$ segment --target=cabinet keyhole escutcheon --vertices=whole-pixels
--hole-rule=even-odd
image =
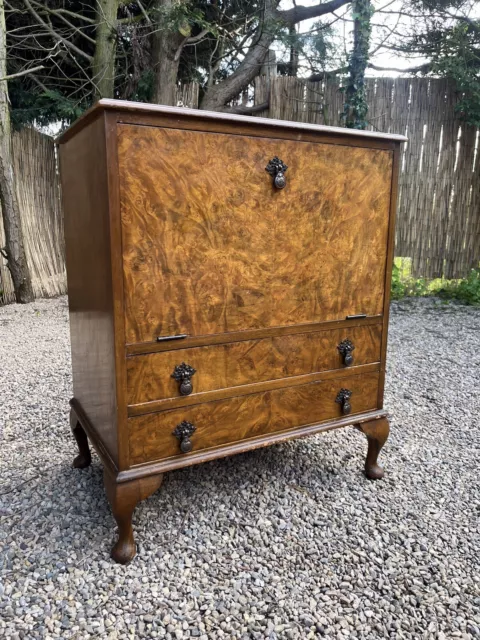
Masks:
[[[191,378],[197,372],[194,368],[184,362],[179,365],[175,366],[174,370],[171,377],[175,379],[179,384],[179,391],[181,395],[188,395],[192,393],[193,389]]]
[[[265,169],[268,173],[272,176],[274,185],[278,189],[283,189],[286,185],[286,181],[285,172],[287,171],[288,167],[281,159],[276,156],[269,161]]]

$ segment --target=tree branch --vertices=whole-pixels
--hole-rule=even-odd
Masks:
[[[278,17],[288,24],[295,24],[304,20],[321,16],[333,12],[343,6],[350,3],[350,0],[331,0],[328,2],[310,6],[295,6],[289,10],[277,11]]]
[[[74,51],[79,55],[92,62],[93,58],[89,55],[61,36],[47,23],[42,19],[32,6],[29,0],[23,0],[25,5],[32,15],[36,21],[44,27],[53,38],[63,43],[67,47]]]
[[[416,73],[421,72],[428,73],[431,68],[431,63],[427,63],[420,65],[403,69],[394,67],[386,67],[378,66],[371,63],[367,65],[370,68],[377,71],[391,71],[403,73]]]
[[[431,68],[431,63],[427,63],[420,65],[406,68],[386,67],[379,66],[369,62],[366,67],[378,71],[390,71],[402,73],[416,73],[421,72],[428,73]],[[334,70],[313,74],[307,78],[307,82],[315,82],[322,81],[347,72],[349,67],[343,67]]]
[[[95,20],[92,18],[90,18],[79,13],[76,13],[65,9],[57,8],[59,9],[54,9],[48,8],[48,11],[51,13],[68,15],[77,19],[82,20],[91,24],[95,24]],[[47,9],[47,7],[43,8]]]
[[[252,44],[234,73],[218,84],[210,87],[202,100],[201,109],[220,110],[244,89],[258,73],[262,65],[267,52],[276,36],[276,30],[270,26],[277,18],[276,4],[275,0],[266,0],[264,15]]]
[[[318,73],[313,74],[305,80],[309,82],[317,82],[325,80],[334,77],[338,75],[345,74],[348,70],[348,65],[331,71],[326,71]]]
[[[210,32],[210,28],[206,28],[201,31],[198,35],[191,37],[186,37],[182,42],[175,53],[174,60],[178,61],[185,46],[197,43],[201,40]]]
[[[137,4],[139,7],[147,23],[147,24],[152,25],[152,22],[143,5],[141,1],[142,0],[137,0]]]
[[[219,111],[230,113],[233,114],[248,115],[252,115],[258,112],[265,110],[269,108],[269,99],[267,101],[257,105],[251,106],[240,105],[230,106],[226,106]]]
[[[0,77],[0,81],[6,81],[33,73],[40,70],[44,69],[44,65],[40,65],[23,71],[12,74],[2,77]]]
[[[40,3],[35,1],[36,0],[31,0],[32,3],[51,14],[56,15],[64,22],[75,32],[86,39],[90,42],[95,45],[95,40],[81,30],[64,17],[62,11],[56,11],[49,8],[45,6],[43,8]]]
[[[186,40],[185,44],[188,45],[193,44],[197,42],[203,38],[209,33],[211,29],[209,28],[204,28],[198,35],[190,37],[187,37]]]

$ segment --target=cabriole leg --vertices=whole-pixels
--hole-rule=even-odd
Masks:
[[[87,468],[91,463],[91,456],[87,436],[76,415],[75,411],[71,407],[70,414],[70,424],[72,432],[78,445],[79,453],[75,458],[73,462],[73,468]]]
[[[111,506],[113,515],[118,526],[118,539],[111,551],[111,556],[117,563],[126,564],[132,560],[136,553],[136,546],[133,533],[132,520],[133,512],[137,504],[151,495],[160,487],[163,479],[163,474],[156,475],[121,483],[117,483],[115,479],[108,471],[104,469],[104,481],[106,493]]]
[[[358,428],[366,435],[368,443],[368,448],[365,465],[365,473],[368,479],[381,479],[384,475],[384,470],[377,462],[378,456],[389,435],[389,423],[387,418],[381,418],[372,421],[359,424]]]

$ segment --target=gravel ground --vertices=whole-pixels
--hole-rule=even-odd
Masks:
[[[128,567],[116,566],[108,557],[114,538],[114,523],[104,494],[99,460],[83,471],[70,468],[76,450],[68,427],[68,400],[71,395],[68,327],[66,298],[0,308],[0,397],[3,438],[0,448],[0,638],[200,638],[204,640],[220,638],[480,638],[480,489],[479,485],[480,439],[480,311],[424,299],[393,304],[386,406],[392,414],[392,434],[381,456],[388,472],[382,482],[368,482],[361,473],[367,441],[350,428],[169,473],[161,490],[138,507],[134,517],[139,553]]]

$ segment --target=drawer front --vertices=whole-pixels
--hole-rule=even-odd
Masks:
[[[120,124],[118,128],[118,147],[124,280],[126,343],[150,342],[161,336],[184,334],[198,336],[343,319],[347,316],[363,313],[372,316],[383,313],[383,305],[393,152],[386,150]],[[285,189],[276,189],[264,167],[276,155],[288,165]]]
[[[261,339],[133,356],[127,359],[128,401],[130,405],[176,397],[238,386],[345,367],[345,359],[349,363],[348,353],[353,360],[350,366],[379,362],[380,354],[382,326],[380,324],[317,332],[279,336]],[[184,363],[196,370],[192,376],[188,376],[189,370],[177,369]],[[175,371],[178,380],[172,377]]]
[[[174,429],[183,422],[193,424],[196,430],[190,437],[186,436],[191,445],[191,451],[195,452],[271,433],[343,417],[343,403],[336,400],[341,389],[349,389],[350,393],[351,415],[376,409],[379,373],[371,373],[324,381],[317,381],[308,384],[207,403],[128,419],[130,461],[131,465],[179,456],[188,456],[190,453],[181,453],[182,439],[173,435]]]

